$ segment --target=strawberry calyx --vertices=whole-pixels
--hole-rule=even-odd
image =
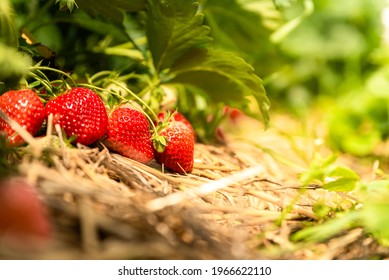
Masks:
[[[163,153],[168,142],[165,136],[159,134],[170,125],[173,120],[174,122],[174,115],[175,115],[177,111],[167,111],[167,113],[161,118],[159,118],[159,116],[157,121],[153,123],[154,127],[154,132],[152,136],[152,141],[154,149],[159,153]]]
[[[167,142],[166,137],[158,134],[153,134],[152,139],[153,146],[155,150],[159,153],[165,152],[164,151],[167,144]]]

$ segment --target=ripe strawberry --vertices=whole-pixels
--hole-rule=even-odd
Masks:
[[[104,142],[108,148],[122,155],[140,162],[143,163],[147,163],[153,159],[153,152],[150,128],[148,121],[145,115],[139,111],[128,107],[119,107],[110,114],[108,122],[107,135]]]
[[[46,105],[46,115],[53,114],[53,124],[59,124],[61,127],[69,137],[76,136],[75,142],[85,145],[89,145],[95,142],[104,136],[107,128],[108,118],[104,104],[98,95],[90,89],[80,87],[71,89],[70,91],[51,100]]]
[[[239,119],[240,118],[244,116],[244,113],[240,110],[239,109],[227,106],[226,105],[223,109],[224,115],[230,120],[234,123],[237,123]]]
[[[154,156],[157,161],[162,164],[169,169],[181,173],[191,172],[193,168],[194,158],[194,147],[195,137],[192,130],[188,126],[182,122],[173,120],[169,120],[169,122],[165,123],[159,128],[157,128],[158,133],[159,137],[161,136],[165,137],[166,141],[166,145],[163,151],[158,151],[159,149],[158,145],[154,145]]]
[[[163,112],[159,112],[157,116],[159,121],[162,122],[163,122],[167,119],[165,118],[169,118],[169,121],[176,121],[184,123],[185,125],[189,127],[193,134],[194,135],[195,135],[195,131],[192,125],[180,112],[172,110],[169,110],[167,113]],[[168,117],[173,116],[170,118]],[[170,116],[167,116],[168,115]]]
[[[43,104],[35,92],[29,89],[23,90],[13,90],[6,92],[0,96],[0,109],[10,118],[17,122],[31,134],[34,135],[38,132],[45,118],[45,109]],[[24,141],[19,135],[15,134],[15,130],[10,125],[0,118],[0,131],[4,131],[8,138],[10,145],[23,145]]]
[[[9,241],[25,246],[26,238],[32,238],[37,241],[47,241],[52,235],[52,226],[49,220],[47,210],[42,202],[39,198],[34,187],[29,184],[21,177],[7,177],[0,181],[0,239],[6,239]]]

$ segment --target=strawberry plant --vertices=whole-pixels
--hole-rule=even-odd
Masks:
[[[51,25],[64,42],[52,59],[63,62],[63,69],[73,69],[74,77],[85,78],[85,71],[92,75],[100,70],[105,71],[109,68],[119,73],[120,80],[124,81],[129,88],[157,112],[168,98],[167,87],[173,88],[176,101],[188,94],[187,103],[184,108],[182,102],[171,103],[169,107],[177,107],[188,115],[191,107],[199,111],[203,110],[197,100],[201,100],[215,110],[219,110],[221,103],[240,108],[257,117],[262,116],[264,123],[268,122],[269,103],[261,80],[254,72],[253,67],[234,53],[213,48],[210,28],[204,24],[204,16],[199,9],[199,2],[177,1],[130,1],[130,3],[98,1],[93,6],[82,0],[80,1],[55,1],[62,9],[46,19],[49,24],[51,20],[62,24],[55,23]],[[41,58],[43,62],[54,64],[52,60],[48,60],[47,53],[42,53],[42,45],[22,43],[23,50],[33,53],[36,61]],[[47,24],[43,20],[32,16],[24,25],[28,23],[33,29],[37,25],[36,35],[43,31]],[[72,56],[71,52],[65,50],[75,49],[67,43],[72,41],[73,35],[78,37],[73,39],[80,44],[76,46],[77,56]],[[94,81],[109,85],[108,77],[101,77]],[[83,38],[94,40],[93,47],[87,42],[82,42]],[[46,4],[45,9],[55,9]],[[197,121],[196,126],[203,125]],[[65,34],[71,30],[72,34]],[[199,136],[204,138],[206,134]]]

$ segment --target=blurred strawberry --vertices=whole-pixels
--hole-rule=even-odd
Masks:
[[[147,163],[153,159],[153,153],[150,128],[149,123],[145,115],[139,111],[128,107],[120,107],[114,110],[113,110],[109,117],[107,132],[107,136],[104,140],[104,143],[109,149],[129,158],[133,159],[142,163]]]
[[[239,109],[227,106],[224,106],[223,111],[224,115],[230,120],[233,122],[237,122],[240,118],[244,116],[244,113],[240,110]]]
[[[13,90],[6,92],[0,96],[0,109],[11,119],[15,121],[28,131],[31,135],[35,135],[39,130],[43,123],[45,118],[45,109],[43,104],[36,93],[28,88],[24,90]],[[0,131],[5,132],[11,145],[20,145],[24,143],[24,141],[7,122],[0,118]]]
[[[45,206],[39,198],[37,193],[35,187],[27,183],[26,180],[20,177],[5,177],[0,182],[0,239],[11,242],[16,244],[20,243],[19,246],[32,246],[35,244],[25,244],[26,240],[41,242],[48,241],[52,235],[52,229]]]
[[[46,115],[53,114],[53,124],[59,124],[61,127],[69,137],[76,136],[75,142],[85,145],[89,145],[94,143],[105,135],[107,129],[108,119],[106,109],[104,104],[98,95],[90,89],[80,87],[71,89],[70,91],[57,97],[46,104]]]

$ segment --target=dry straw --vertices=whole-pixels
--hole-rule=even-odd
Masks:
[[[16,162],[22,175],[35,184],[49,210],[55,230],[54,240],[39,251],[18,251],[0,242],[0,258],[63,259],[220,259],[284,258],[308,259],[323,258],[331,259],[351,256],[344,253],[345,246],[365,244],[369,248],[377,245],[371,240],[364,238],[360,230],[349,232],[325,244],[319,244],[301,248],[289,241],[291,234],[308,222],[319,218],[313,211],[314,205],[324,200],[329,205],[345,201],[344,196],[318,188],[306,189],[299,187],[296,178],[280,176],[280,171],[287,173],[286,166],[280,165],[260,149],[247,145],[235,144],[218,146],[195,144],[195,166],[192,173],[181,175],[162,171],[162,167],[153,160],[148,166],[108,151],[101,143],[94,147],[81,146],[70,148],[64,144],[62,139],[51,135],[55,129],[49,125],[48,142],[36,152],[37,140],[26,135],[22,128],[16,126],[17,130],[30,145],[22,149],[21,156]],[[363,254],[357,246],[352,250],[354,256]],[[353,205],[352,198],[346,198]]]

